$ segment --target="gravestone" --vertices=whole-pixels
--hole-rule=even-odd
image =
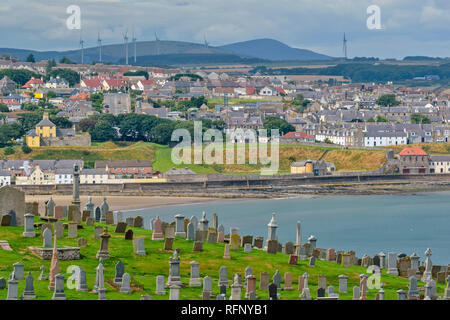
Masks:
[[[136,216],[133,221],[133,227],[139,228],[143,228],[143,218],[140,216]]]
[[[164,289],[164,276],[162,275],[158,275],[156,278],[156,289],[155,293],[158,295],[165,295],[166,293]]]
[[[273,281],[273,285],[274,283],[277,287],[277,290],[280,291],[281,289],[281,275],[280,275],[278,270],[276,270],[275,274],[274,274],[272,279]]]
[[[36,297],[33,284],[34,279],[31,274],[31,272],[29,272],[28,275],[25,280],[25,287],[23,295],[23,299],[35,299]]]
[[[225,244],[224,251],[224,257],[222,258],[226,259],[230,259],[231,258],[230,255],[230,246],[229,244]]]
[[[286,272],[285,275],[285,285],[284,290],[291,291],[289,290],[293,290],[292,283],[292,274],[290,272]]]
[[[55,204],[52,198],[52,197],[46,202],[45,209],[45,216],[54,217],[55,213],[54,211],[55,209]]]
[[[137,238],[133,240],[134,250],[135,254],[140,255],[146,255],[145,247],[145,243],[144,238]]]
[[[63,219],[64,215],[63,217],[63,207],[61,206],[56,206],[55,209],[55,218],[59,219]]]
[[[199,241],[195,241],[193,247],[193,252],[196,252],[203,251],[203,242]]]
[[[269,273],[267,272],[261,272],[260,275],[260,290],[268,290],[269,280]]]
[[[325,289],[323,288],[318,288],[317,291],[317,298],[320,298],[325,297]]]
[[[347,293],[347,286],[348,276],[344,275],[339,275],[339,293]]]
[[[159,218],[159,216],[157,216],[154,222],[154,228],[152,236],[152,240],[155,241],[162,241],[164,240],[164,236],[162,232],[162,222]]]
[[[284,247],[284,253],[291,255],[289,254],[294,254],[294,244],[291,242],[287,242]]]
[[[250,243],[245,243],[244,248],[244,252],[247,253],[251,253],[252,249],[252,247]]]
[[[107,211],[105,214],[105,223],[109,225],[114,225],[114,215],[112,211]]]
[[[95,220],[94,218],[90,217],[86,220],[86,226],[94,226]]]
[[[58,238],[63,238],[64,236],[64,226],[62,222],[55,222],[54,225],[54,231],[57,239]]]
[[[89,212],[91,211],[84,210],[82,213],[82,219],[80,219],[84,222],[86,222],[88,218],[89,218],[91,213]]]
[[[220,243],[224,243],[225,238],[224,236],[224,232],[218,232],[217,235],[217,242]]]
[[[200,287],[201,285],[201,280],[199,274],[199,267],[200,263],[196,261],[192,261],[190,264],[191,266],[191,270],[189,282],[189,286],[192,287]]]
[[[95,226],[94,229],[94,239],[100,239],[100,236],[103,231],[102,227],[100,226]]]
[[[88,243],[86,238],[80,237],[82,238],[78,238],[78,247],[86,247]]]
[[[115,229],[115,233],[125,233],[127,226],[128,225],[124,222],[118,222]]]
[[[128,224],[126,225],[133,226],[134,222],[134,218],[132,217],[127,217],[125,222]]]
[[[96,222],[100,222],[101,215],[101,211],[100,207],[97,206],[95,210],[95,220]]]
[[[187,231],[186,240],[190,241],[194,241],[195,237],[195,231],[194,224],[191,222],[189,222],[187,226]]]
[[[48,247],[52,247],[52,232],[50,228],[46,228],[43,233],[43,247],[50,248]]]
[[[83,292],[87,292],[88,290],[86,279],[86,273],[83,268],[79,267],[78,266],[78,271],[76,275],[76,290],[79,291]],[[75,273],[75,268],[74,271]]]
[[[172,250],[174,239],[175,238],[167,238],[166,236],[164,244],[164,250],[168,251]]]
[[[176,221],[175,230],[175,236],[182,237],[186,237],[186,233],[184,227],[184,216],[180,214],[177,214],[175,217]]]
[[[241,240],[241,246],[244,247],[247,243],[251,245],[253,241],[253,236],[251,235],[245,235],[247,236],[243,236]]]
[[[311,267],[315,267],[315,263],[316,259],[314,256],[311,256],[309,260],[309,266]]]
[[[253,247],[260,249],[264,248],[263,247],[263,237],[255,237],[254,240]]]
[[[62,206],[63,218],[67,218],[68,216],[68,207],[66,206]]]
[[[271,283],[268,287],[269,295],[269,300],[278,300],[277,297],[278,297],[277,294],[278,288],[276,284],[275,283]]]
[[[223,266],[219,268],[219,278],[218,285],[219,287],[223,286],[226,288],[228,288],[228,284],[227,273],[228,272],[227,267]]]
[[[64,291],[64,274],[63,274],[60,273],[55,276],[55,284],[54,293],[52,299],[53,300],[66,300],[66,297]]]
[[[10,214],[6,214],[2,216],[0,216],[1,220],[0,221],[0,226],[10,226],[11,224],[11,220],[12,216]]]
[[[278,241],[276,240],[267,240],[267,253],[272,254],[276,254],[278,251]]]
[[[130,276],[128,273],[124,273],[122,279],[122,281],[120,291],[122,293],[131,294],[132,292],[130,284]]]
[[[240,236],[238,235],[231,235],[231,248],[229,249],[234,250],[239,250],[240,244]]]
[[[115,266],[115,273],[114,282],[116,285],[120,285],[122,283],[122,279],[124,272],[124,266],[122,262],[120,260]]]
[[[290,254],[289,259],[289,265],[297,265],[298,263],[298,256],[294,254]]]
[[[336,249],[331,248],[329,249],[328,250],[328,261],[336,261],[335,250]]]
[[[326,289],[327,285],[327,281],[326,276],[327,275],[321,274],[318,276],[318,288],[321,288]]]
[[[34,228],[34,215],[30,214],[25,214],[24,217],[25,218],[24,223],[24,229],[23,236],[28,238],[32,238],[35,237],[36,234]]]
[[[212,227],[208,228],[207,239],[208,243],[217,243],[217,230],[214,228],[210,228]]]
[[[78,224],[74,222],[70,222],[68,225],[68,238],[77,238],[78,236]]]
[[[130,229],[126,231],[125,234],[125,240],[133,240],[133,231],[134,230]]]
[[[46,280],[47,280],[47,278],[45,274],[45,266],[42,265],[40,268],[41,272],[38,278],[39,281]]]

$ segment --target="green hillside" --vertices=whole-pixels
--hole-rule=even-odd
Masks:
[[[268,292],[259,290],[260,272],[269,272],[270,280],[277,269],[283,277],[285,272],[292,272],[294,291],[281,291],[281,300],[299,299],[298,278],[306,272],[310,275],[308,282],[312,297],[315,298],[319,274],[325,274],[327,278],[327,285],[333,285],[338,292],[338,275],[343,274],[348,275],[348,293],[340,295],[340,299],[352,299],[352,287],[359,285],[359,275],[367,272],[365,268],[359,266],[343,267],[333,262],[317,260],[315,268],[308,266],[308,261],[300,261],[297,266],[288,265],[288,255],[280,253],[271,256],[264,251],[255,249],[250,253],[244,253],[242,247],[237,251],[231,250],[231,260],[223,259],[224,243],[210,244],[205,242],[202,252],[192,252],[193,243],[177,236],[172,247],[180,249],[180,273],[182,282],[188,285],[190,273],[190,262],[194,260],[200,262],[200,277],[210,276],[213,281],[212,286],[214,294],[218,294],[219,289],[218,284],[219,268],[225,265],[228,269],[228,277],[230,284],[234,273],[245,274],[244,269],[250,265],[257,278],[257,299],[268,299]],[[124,234],[114,234],[114,226],[109,226],[109,233],[112,234],[109,244],[110,259],[104,261],[106,295],[107,299],[128,300],[139,300],[142,294],[149,294],[156,300],[168,300],[170,290],[166,289],[166,295],[159,296],[154,293],[156,286],[156,275],[165,275],[165,282],[169,273],[169,259],[172,255],[173,251],[164,251],[164,241],[151,241],[152,231],[133,227],[134,237],[144,237],[147,256],[134,255],[132,241],[124,240]],[[32,254],[27,246],[42,246],[41,231],[36,231],[36,238],[22,238],[23,227],[0,227],[0,239],[8,241],[13,251],[0,250],[0,277],[7,279],[12,272],[14,263],[21,262],[25,265],[25,274],[31,273],[35,280],[34,283],[37,299],[51,299],[53,293],[47,289],[49,281],[37,281],[41,265],[45,265],[47,277],[51,261],[44,261]],[[59,264],[66,281],[70,275],[66,271],[69,266],[74,265],[82,267],[86,271],[88,287],[91,291],[95,283],[95,274],[98,261],[95,256],[101,242],[93,237],[93,228],[82,223],[84,229],[79,229],[77,236],[87,238],[88,246],[81,249],[81,261],[60,261]],[[130,295],[118,292],[119,288],[112,284],[115,271],[115,264],[120,260],[125,266],[125,271],[131,275],[134,292]],[[384,284],[385,299],[397,300],[397,290],[402,289],[407,290],[408,279],[385,274],[384,269],[381,280]],[[97,293],[79,292],[65,287],[66,299],[94,300],[98,298]],[[187,287],[180,290],[180,299],[200,300],[202,288]],[[66,229],[64,239],[58,239],[58,246],[77,246],[77,239],[68,239]],[[368,299],[374,300],[377,289],[369,289]],[[19,283],[19,296],[23,293],[25,283],[22,279]],[[442,296],[445,286],[438,283],[437,293]],[[0,300],[6,299],[7,290],[0,290]],[[246,292],[242,289],[242,299]],[[40,222],[36,216],[35,223]],[[281,285],[284,287],[284,277]],[[419,281],[419,286],[424,285]]]

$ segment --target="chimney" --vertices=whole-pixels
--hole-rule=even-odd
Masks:
[[[48,112],[44,112],[43,115],[43,119],[49,119],[49,115]]]

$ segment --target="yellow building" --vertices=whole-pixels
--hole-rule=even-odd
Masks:
[[[39,165],[36,165],[32,170],[29,175],[21,176],[17,176],[16,179],[16,184],[19,185],[37,185],[54,184],[55,182],[55,176],[54,172],[50,171],[45,171],[47,172],[42,171]]]
[[[331,174],[336,170],[334,163],[330,162],[325,162],[321,160],[307,160],[303,161],[292,162],[290,169],[291,169],[291,174],[299,174],[319,176]]]
[[[33,129],[28,132],[26,136],[26,144],[30,147],[41,147],[41,138],[52,138],[56,137],[56,125],[49,120],[48,112],[45,112],[41,121],[37,124],[34,130]]]

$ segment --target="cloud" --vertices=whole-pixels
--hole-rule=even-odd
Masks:
[[[258,38],[274,38],[295,47],[315,50],[333,56],[342,56],[342,36],[345,31],[349,40],[349,56],[401,57],[407,55],[423,54],[435,56],[446,56],[450,50],[450,27],[448,22],[450,15],[450,1],[446,0],[259,0],[230,0],[222,1],[200,0],[43,0],[38,2],[27,0],[3,0],[7,2],[0,7],[0,26],[5,32],[2,40],[3,46],[48,50],[77,48],[80,34],[78,30],[67,30],[64,23],[67,18],[66,8],[73,3],[81,7],[83,36],[87,46],[95,44],[99,30],[105,43],[122,43],[122,34],[128,27],[129,33],[134,26],[138,40],[153,40],[155,31],[161,39],[198,42],[203,42],[205,35],[212,46]],[[374,4],[380,7],[383,30],[368,30],[366,26],[367,7]]]

